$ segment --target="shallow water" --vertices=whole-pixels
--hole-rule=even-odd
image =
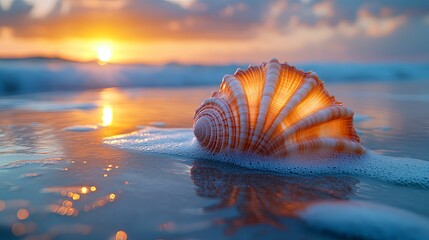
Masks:
[[[247,169],[224,163],[167,155],[136,153],[114,148],[103,144],[104,138],[136,131],[141,126],[181,127],[188,128],[192,126],[193,110],[217,87],[209,88],[155,89],[107,89],[73,93],[58,93],[23,95],[0,99],[0,225],[0,239],[75,239],[84,237],[90,239],[120,239],[126,234],[129,239],[216,239],[223,238],[246,239],[343,239],[347,237],[356,237],[380,239],[425,239],[427,232],[418,232],[429,220],[429,190],[421,187],[394,184],[373,178],[349,175],[314,175],[284,174]],[[429,160],[429,112],[426,107],[429,103],[428,82],[404,82],[328,85],[328,91],[356,112],[356,127],[365,147],[381,155]],[[339,224],[328,214],[323,214],[333,204],[339,208],[344,215]],[[359,212],[371,214],[357,216],[352,210],[356,200],[363,204]],[[352,229],[367,230],[368,234],[361,235]],[[315,218],[313,212],[322,213],[321,218]],[[416,229],[410,228],[405,222],[412,222]],[[382,229],[392,229],[390,233]]]

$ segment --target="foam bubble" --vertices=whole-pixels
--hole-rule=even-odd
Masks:
[[[321,158],[316,155],[310,155],[290,157],[286,159],[275,159],[262,157],[240,153],[216,154],[206,151],[200,147],[194,137],[192,129],[180,129],[174,128],[166,129],[162,129],[151,127],[146,127],[141,130],[128,134],[108,138],[104,139],[104,143],[122,149],[144,153],[176,155],[191,158],[199,158],[226,162],[249,168],[287,173],[302,174],[308,175],[317,174],[347,174],[357,176],[370,177],[389,182],[407,185],[411,185],[429,188],[429,161],[410,158],[400,158],[381,155],[368,151],[367,154],[358,156],[350,155],[337,155],[330,157]]]
[[[311,226],[319,229],[336,233],[349,238],[370,239],[429,239],[429,220],[416,214],[403,210],[378,204],[370,203],[362,201],[334,201],[330,202],[321,202],[313,204],[297,214],[302,219]]]

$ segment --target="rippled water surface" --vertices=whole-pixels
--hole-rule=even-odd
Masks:
[[[217,88],[184,89],[107,89],[75,93],[51,93],[5,97],[0,98],[0,239],[184,239],[342,239],[346,237],[385,238],[391,236],[420,239],[428,232],[412,235],[429,221],[429,190],[415,186],[396,185],[369,178],[345,175],[318,175],[314,176],[290,175],[246,169],[224,163],[170,156],[129,152],[104,145],[103,138],[131,132],[148,125],[166,128],[175,127],[191,128],[194,109]],[[391,83],[328,85],[328,91],[356,112],[355,124],[364,145],[378,154],[429,160],[429,82]],[[369,231],[366,235],[357,235],[346,226],[331,227],[335,220],[327,214],[324,219],[314,218],[318,204],[327,202],[340,207],[343,203],[364,204],[364,210],[359,212],[340,210],[350,214],[342,219],[361,221],[353,226]],[[407,228],[410,235],[384,234],[383,226],[401,230],[401,219],[413,223],[416,229]],[[379,235],[364,224],[369,219],[376,221]],[[378,215],[365,218],[365,210]],[[388,225],[396,218],[400,225]],[[335,206],[331,212],[335,216]]]

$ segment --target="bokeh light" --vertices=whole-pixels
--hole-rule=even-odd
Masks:
[[[19,209],[17,213],[17,218],[20,220],[24,220],[28,218],[30,214],[29,213],[27,209],[22,209],[24,208],[20,209]]]
[[[127,236],[126,232],[125,232],[121,230],[122,231],[118,231],[115,236],[115,240],[127,240]]]

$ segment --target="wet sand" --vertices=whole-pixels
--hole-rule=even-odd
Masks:
[[[298,212],[315,202],[330,200],[343,201],[358,200],[390,206],[429,218],[429,191],[418,187],[397,185],[375,180],[350,176],[311,176],[287,175],[246,169],[226,164],[171,156],[138,154],[116,149],[102,144],[104,138],[136,131],[141,126],[153,125],[166,128],[175,127],[191,128],[194,111],[217,87],[166,89],[119,89],[115,88],[78,92],[34,94],[0,98],[0,191],[0,235],[13,239],[21,237],[40,237],[44,239],[72,239],[81,237],[107,239],[125,233],[131,239],[149,238],[183,239],[190,238],[207,238],[218,239],[222,237],[246,239],[250,237],[275,239],[285,237],[300,238],[342,239],[343,235],[314,228],[300,219]],[[328,91],[356,113],[355,124],[364,146],[380,154],[429,160],[429,127],[427,106],[429,102],[428,81],[402,83],[398,82],[327,85]]]

